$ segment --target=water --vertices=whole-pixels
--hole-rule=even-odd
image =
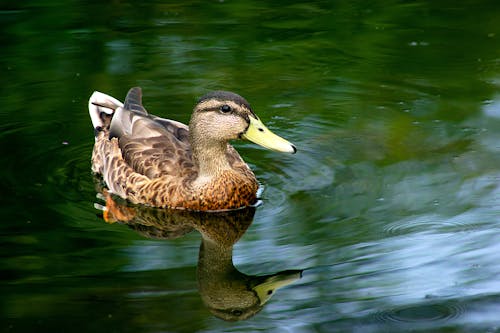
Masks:
[[[500,252],[498,223],[500,195],[500,101],[499,32],[500,7],[496,1],[454,2],[343,1],[327,2],[197,2],[136,4],[130,3],[26,2],[1,6],[0,100],[1,188],[0,264],[1,327],[4,332],[104,331],[109,332],[333,332],[500,332]],[[234,143],[264,185],[263,204],[241,223],[230,244],[204,247],[197,216],[181,228],[164,232],[165,223],[106,223],[93,205],[100,202],[89,167],[93,135],[86,104],[92,91],[98,90],[122,99],[130,86],[142,86],[145,106],[151,113],[187,122],[196,98],[213,89],[232,90],[244,96],[269,128],[293,142],[299,150],[296,155],[275,154],[248,143]],[[254,276],[301,269],[303,277],[280,289],[249,318],[237,321],[220,320],[210,309],[202,274],[206,253],[218,253],[235,277]],[[230,235],[232,228],[221,225],[211,235]],[[231,314],[244,315],[241,309]]]

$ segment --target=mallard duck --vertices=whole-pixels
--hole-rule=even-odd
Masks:
[[[165,208],[174,208],[206,211],[235,209],[255,204],[257,199],[258,182],[254,174],[233,147],[229,144],[229,140],[246,139],[269,149],[281,152],[296,153],[296,147],[286,140],[274,134],[262,123],[244,98],[234,93],[225,91],[215,91],[201,97],[195,107],[188,126],[182,123],[148,114],[142,103],[142,92],[139,87],[130,89],[123,103],[108,95],[96,91],[90,97],[88,106],[95,133],[95,143],[92,156],[92,172],[101,175],[109,191],[133,203]]]
[[[265,275],[248,275],[238,270],[233,263],[233,247],[213,241],[203,235],[199,253],[197,269],[198,287],[203,302],[213,314],[219,318],[229,321],[234,321],[248,319],[263,309],[264,305],[268,302],[278,289],[288,286],[302,277],[303,270],[287,270]],[[227,230],[227,226],[223,231]]]
[[[172,209],[158,209],[140,205],[132,205],[111,195],[101,186],[99,181],[97,188],[100,198],[106,202],[110,220],[105,220],[109,223],[121,222],[143,236],[154,239],[175,239],[195,230],[201,234],[201,244],[199,249],[197,270],[198,289],[203,302],[212,314],[224,320],[233,321],[248,319],[261,311],[278,289],[285,287],[298,280],[302,277],[303,270],[299,269],[287,270],[265,275],[256,275],[243,273],[233,264],[233,251],[234,245],[245,233],[252,222],[256,208],[248,207],[241,209],[218,212],[208,212]]]

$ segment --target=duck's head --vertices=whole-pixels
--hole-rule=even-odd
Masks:
[[[282,152],[295,153],[296,149],[294,145],[269,130],[260,120],[252,110],[248,102],[242,97],[234,93],[225,91],[215,91],[202,96],[196,105],[189,125],[190,131],[199,140],[207,142],[226,142],[230,140],[245,139],[253,142],[271,150]]]

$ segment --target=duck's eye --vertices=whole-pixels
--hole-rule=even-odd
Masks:
[[[232,111],[232,108],[228,105],[224,105],[220,107],[220,111],[223,113],[228,113]]]
[[[244,312],[238,309],[235,309],[230,312],[235,316],[241,316],[243,313]]]

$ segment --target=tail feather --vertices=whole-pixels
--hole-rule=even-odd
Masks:
[[[96,136],[101,130],[108,129],[113,115],[116,109],[120,107],[123,107],[123,103],[114,98],[110,96],[97,91],[96,91],[90,96],[88,104],[89,114],[91,118],[94,129]]]
[[[124,109],[139,113],[147,114],[147,113],[146,109],[142,106],[142,91],[140,87],[135,87],[130,89],[126,96],[124,105]]]

